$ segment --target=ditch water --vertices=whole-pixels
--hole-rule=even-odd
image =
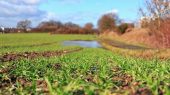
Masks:
[[[64,41],[63,44],[65,46],[79,46],[84,47],[95,48],[99,48],[103,46],[97,41]]]

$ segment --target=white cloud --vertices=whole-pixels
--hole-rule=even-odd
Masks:
[[[111,10],[110,10],[104,13],[105,14],[111,13],[114,14],[118,14],[119,11],[117,9],[113,9]]]
[[[67,14],[67,16],[59,16],[55,13],[53,12],[43,11],[38,8],[41,3],[48,3],[48,0],[0,0],[0,10],[1,8],[0,17],[0,25],[6,26],[9,27],[15,27],[17,22],[21,20],[23,20],[28,19],[32,21],[33,25],[34,26],[35,26],[42,21],[55,20],[59,20],[65,22],[71,21],[76,22],[81,20],[85,18],[87,18],[82,15],[78,14]],[[68,4],[76,4],[82,1],[83,0],[57,0],[61,2],[59,3]]]
[[[0,16],[18,16],[22,14],[23,15],[33,15],[41,11],[37,9],[37,6],[29,5],[15,5],[5,2],[0,2],[0,7],[1,11]]]
[[[9,27],[14,26],[12,27],[16,26],[13,24],[18,22],[17,21],[25,19],[28,19],[33,21],[34,24],[37,19],[37,21],[44,18],[47,14],[47,12],[43,11],[38,8],[38,5],[44,1],[47,1],[45,0],[40,0],[42,1],[38,0],[0,0],[0,10],[1,8],[0,17],[0,25],[7,26],[11,26]]]
[[[53,20],[59,20],[63,22],[66,22],[71,21],[75,23],[83,24],[87,22],[92,21],[94,19],[99,18],[100,14],[93,12],[94,13],[84,12],[71,13],[65,14],[61,14],[59,15],[53,12],[44,11],[39,9],[39,5],[43,3],[48,3],[48,0],[0,0],[0,25],[1,25],[9,27],[15,27],[17,22],[21,20],[23,20],[28,19],[32,21],[34,27],[35,26],[40,22],[42,21]],[[77,4],[83,1],[81,0],[57,0],[61,2],[59,3],[68,4]]]
[[[77,4],[81,2],[83,0],[59,0],[61,3],[66,4]]]
[[[54,18],[54,20],[58,19],[56,14],[52,12],[48,12],[44,18],[43,17],[42,21],[46,21],[53,20]]]
[[[17,5],[21,4],[30,5],[34,5],[40,3],[40,0],[3,0],[1,1],[5,1],[12,4],[17,4]]]

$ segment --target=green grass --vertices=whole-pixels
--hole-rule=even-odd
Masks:
[[[166,60],[162,61],[155,59],[151,60],[147,60],[128,57],[124,57],[107,50],[100,48],[83,48],[83,50],[76,52],[56,57],[46,58],[40,57],[32,60],[28,59],[24,59],[16,61],[8,62],[0,64],[0,69],[5,68],[13,66],[13,68],[7,73],[0,73],[0,79],[1,83],[5,82],[1,80],[12,80],[10,76],[14,76],[18,78],[22,78],[28,81],[24,84],[30,83],[30,86],[23,86],[20,82],[8,84],[8,87],[5,89],[0,89],[0,93],[5,93],[28,94],[32,93],[33,94],[42,94],[42,92],[37,90],[42,87],[39,87],[40,86],[35,84],[37,80],[43,80],[46,84],[43,88],[48,88],[50,95],[81,95],[82,92],[88,95],[94,95],[98,94],[102,95],[117,94],[126,94],[133,90],[137,91],[136,90],[140,88],[146,88],[150,90],[153,94],[157,95],[160,88],[164,93],[166,95],[170,95],[170,60]],[[5,44],[0,46],[19,46],[19,48],[13,48],[15,49],[9,48],[7,49],[3,47],[1,53],[10,52],[20,52],[27,51],[24,46],[41,43],[48,42],[48,43],[53,42],[60,43],[56,45],[48,45],[37,47],[29,47],[28,51],[40,51],[38,52],[49,50],[53,51],[54,50],[66,49],[71,48],[69,47],[65,47],[61,45],[61,41],[68,40],[74,40],[78,39],[85,40],[96,40],[95,36],[89,35],[56,35],[52,36],[45,34],[10,34],[6,35],[0,35],[0,36]],[[128,84],[131,89],[123,90],[122,86],[124,82],[127,78],[123,75],[128,75],[134,80],[129,82]],[[137,82],[140,84],[136,86],[132,84]],[[22,40],[22,41],[18,43],[15,41],[19,41]],[[14,39],[12,40],[6,40],[4,39]],[[72,48],[76,48],[78,47],[70,47]],[[115,77],[118,80],[114,80]],[[121,79],[126,78],[123,80]],[[115,69],[118,68],[118,70]]]
[[[45,34],[39,33],[31,33],[29,34],[1,34],[0,37],[0,54],[8,52],[16,52],[33,51],[43,51],[54,50],[58,50],[71,48],[73,47],[64,47],[61,42],[65,40],[95,40],[96,38],[96,36],[94,35],[63,35],[60,34],[52,35],[44,33]]]

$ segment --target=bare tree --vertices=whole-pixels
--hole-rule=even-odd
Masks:
[[[170,15],[170,0],[145,0],[145,6],[146,4],[145,8],[145,12],[143,8],[140,8],[140,11],[143,16],[147,17],[151,17],[151,20],[157,20],[157,27],[160,27],[161,20],[165,18],[168,18]]]
[[[162,29],[163,26],[161,25],[167,25],[163,23],[167,23],[167,21],[170,17],[170,0],[145,0],[145,8],[140,8],[139,12],[140,11],[142,15],[143,16],[149,18],[149,22],[148,27],[152,32],[152,34],[153,32],[155,36],[156,35],[157,40],[161,41],[161,44],[162,42],[164,46],[166,42],[166,44],[169,43],[170,45],[170,38],[167,43],[167,38],[168,38],[170,37],[166,37],[169,32],[168,27],[170,27],[170,26],[167,26],[167,29]]]
[[[167,11],[168,12],[170,5],[169,6],[170,0],[145,0],[145,9],[147,10],[143,11],[144,10],[140,8],[143,12],[143,15],[152,16],[159,18],[163,16],[166,16]]]
[[[19,29],[23,29],[25,31],[29,28],[31,28],[31,21],[29,20],[22,20],[24,21],[19,21],[17,24],[17,28]]]

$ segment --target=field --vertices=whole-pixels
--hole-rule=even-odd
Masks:
[[[112,51],[107,50],[103,48],[86,48],[75,46],[63,46],[61,41],[70,40],[98,40],[97,36],[93,35],[50,35],[45,33],[43,34],[4,34],[0,35],[0,62],[0,94],[7,95],[14,94],[18,94],[25,95],[30,94],[65,95],[123,95],[128,95],[126,94],[135,95],[170,95],[170,60],[161,60],[156,58],[148,60],[140,58],[136,58],[127,56],[126,57]]]

